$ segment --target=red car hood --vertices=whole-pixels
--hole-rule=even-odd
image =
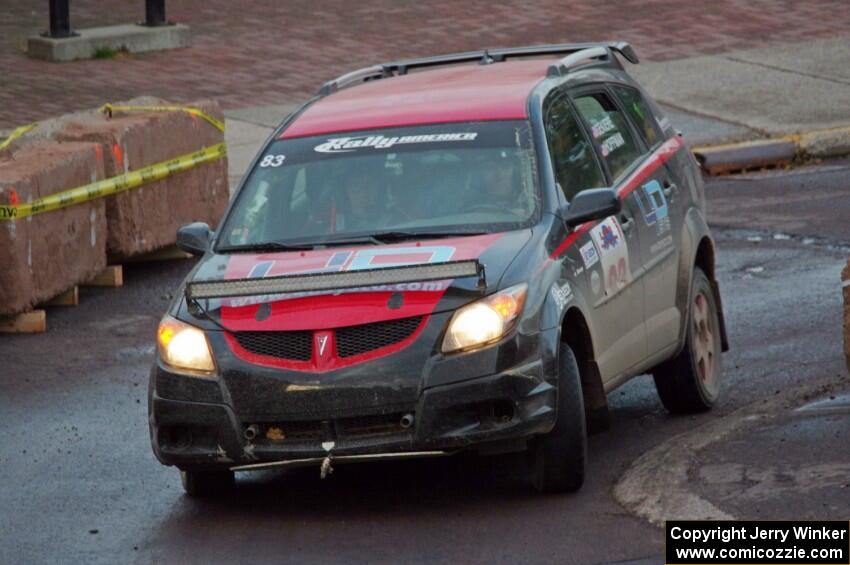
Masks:
[[[221,307],[221,323],[231,331],[271,331],[328,329],[431,314],[454,281],[413,282],[328,292],[309,292],[223,300]],[[462,260],[481,259],[487,250],[494,249],[491,265],[485,264],[490,282],[497,281],[509,262],[530,237],[530,230],[515,232],[409,242],[389,245],[323,249],[319,250],[216,256],[218,260],[225,259],[223,279],[234,279],[267,277],[301,273],[336,272]],[[494,250],[500,240],[514,240],[504,249]],[[215,261],[219,272],[223,265]],[[203,266],[197,274],[204,272]]]

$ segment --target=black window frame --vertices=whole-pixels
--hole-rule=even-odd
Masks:
[[[618,182],[623,180],[633,173],[636,169],[644,163],[651,153],[640,135],[635,130],[633,123],[621,105],[620,101],[608,87],[608,83],[595,83],[572,88],[568,92],[573,106],[585,130],[585,134],[589,135],[598,160],[603,163],[603,169],[606,175],[608,186],[614,188]],[[575,105],[575,99],[595,94],[602,94],[608,97],[615,107],[624,117],[627,127],[638,147],[643,152],[616,179],[612,174],[607,162],[601,154],[597,143],[593,142],[590,125]]]
[[[637,134],[639,140],[642,144],[650,153],[656,149],[666,141],[665,133],[660,124],[650,104],[648,103],[647,98],[639,89],[627,84],[615,83],[610,83],[606,85],[617,105],[622,111],[631,127]],[[644,103],[649,113],[658,135],[658,141],[654,144],[650,146],[642,132],[640,127],[636,124],[634,119],[617,92],[615,88],[632,91],[637,94]]]
[[[549,91],[544,99],[541,112],[543,132],[546,143],[545,148],[549,155],[551,171],[558,193],[559,200],[563,199],[567,203],[571,202],[560,185],[553,156],[550,149],[547,124],[550,107],[557,102],[563,100],[576,122],[585,140],[591,148],[594,161],[606,186],[611,187],[610,174],[606,164],[599,154],[586,123],[577,109],[568,89],[560,87],[556,87]]]

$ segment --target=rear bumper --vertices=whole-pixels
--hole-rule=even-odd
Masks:
[[[149,416],[153,450],[161,463],[187,469],[212,468],[232,468],[263,463],[324,457],[330,444],[334,456],[422,452],[454,451],[472,448],[495,451],[521,448],[528,437],[548,432],[556,420],[557,392],[553,379],[555,362],[550,353],[557,339],[556,331],[533,336],[538,345],[532,358],[525,357],[521,363],[496,373],[425,388],[414,403],[404,407],[380,405],[330,417],[325,413],[316,418],[268,415],[241,418],[226,400],[230,394],[216,382],[175,375],[158,365],[152,369],[149,397]],[[180,399],[173,398],[174,379],[198,381],[180,385]],[[413,415],[413,424],[407,428],[400,423],[402,415]]]

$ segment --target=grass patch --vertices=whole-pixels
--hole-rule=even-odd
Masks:
[[[106,46],[101,46],[94,49],[93,59],[109,59],[113,58],[118,55],[119,51],[110,47]]]

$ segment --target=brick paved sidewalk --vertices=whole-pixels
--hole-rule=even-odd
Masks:
[[[492,46],[609,39],[630,40],[644,59],[659,61],[730,50],[850,34],[850,11],[845,0],[713,0],[709,2],[682,2],[678,0],[563,1],[553,0],[514,2],[487,0],[365,0],[357,3],[351,0],[167,0],[170,19],[190,24],[194,34],[193,48],[113,59],[58,64],[31,60],[21,50],[26,36],[44,29],[47,23],[47,0],[5,0],[0,11],[0,130],[60,113],[98,105],[104,102],[148,94],[179,101],[215,96],[227,108],[293,102],[312,94],[322,82],[346,70],[384,60]],[[72,26],[80,28],[142,20],[144,0],[75,0],[71,3]]]

